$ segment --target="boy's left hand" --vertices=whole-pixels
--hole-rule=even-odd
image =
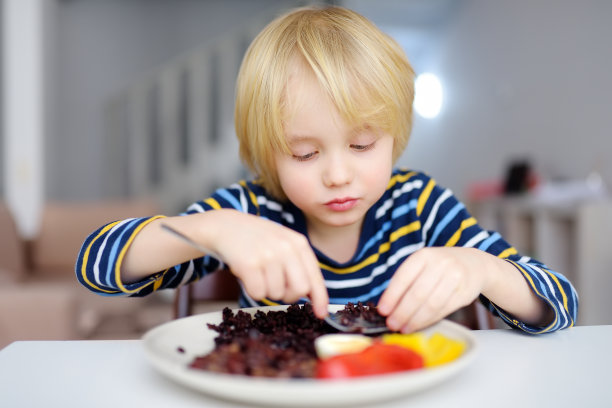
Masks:
[[[407,333],[422,329],[442,319],[451,313],[471,303],[483,290],[487,282],[487,260],[490,255],[473,248],[453,247],[426,247],[416,252],[406,259],[396,272],[378,303],[378,309],[381,314],[388,316],[387,324],[390,329]]]

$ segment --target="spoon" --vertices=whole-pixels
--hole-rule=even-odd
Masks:
[[[385,319],[381,319],[376,321],[372,321],[366,320],[363,316],[355,317],[344,316],[342,310],[334,312],[330,312],[327,317],[324,318],[325,322],[332,327],[342,332],[351,333],[358,333],[367,335],[372,334],[378,334],[388,332],[391,330],[386,326]]]
[[[342,317],[338,312],[330,313],[325,319],[326,323],[340,331],[352,333],[371,334],[378,334],[391,331],[386,325],[384,321],[380,322],[371,322],[360,317],[350,322],[346,323],[342,322]]]
[[[379,322],[370,322],[360,316],[354,319],[343,316],[342,311],[336,311],[328,314],[323,320],[332,327],[342,332],[369,334],[376,334],[389,331],[383,319]],[[162,223],[160,227],[186,243],[203,253],[214,257],[223,262],[222,257],[195,241],[187,235],[166,224]],[[311,303],[308,298],[301,298],[302,301]]]
[[[223,261],[221,257],[213,251],[203,246],[189,237],[183,233],[168,225],[164,223],[160,224],[161,228],[172,234],[176,237],[182,240],[194,248],[207,255],[209,255],[219,260],[219,261]]]

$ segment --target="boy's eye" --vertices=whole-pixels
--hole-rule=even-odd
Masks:
[[[312,158],[316,155],[317,152],[315,151],[302,155],[295,155],[294,153],[293,158],[296,159],[298,161],[306,161]]]
[[[374,146],[375,142],[371,142],[373,143],[362,145],[364,144],[351,144],[350,147],[355,150],[358,151],[366,151],[370,149]]]

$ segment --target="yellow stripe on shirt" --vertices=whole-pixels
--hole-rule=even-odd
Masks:
[[[103,227],[96,237],[92,240],[86,249],[84,253],[81,271],[81,275],[83,279],[90,287],[102,292],[109,293],[119,293],[115,290],[106,290],[99,287],[91,282],[88,278],[86,273],[88,261],[89,256],[91,249],[96,241],[108,231],[121,221],[115,221]]]
[[[164,274],[160,274],[160,276],[154,281],[154,285],[153,290],[156,291],[161,287],[163,280],[163,278]]]
[[[471,226],[476,224],[476,220],[472,217],[471,217],[462,221],[460,227],[451,237],[446,243],[445,246],[453,246],[457,243],[460,238],[463,231],[467,228]]]
[[[252,204],[255,206],[256,210],[256,215],[260,215],[259,206],[256,195],[249,189],[246,182],[242,180],[239,184],[248,192],[249,198]],[[244,209],[245,212],[248,212],[248,209]]]
[[[514,255],[518,253],[516,249],[514,247],[510,247],[500,253],[497,257],[504,259],[510,256],[510,255]]]
[[[410,233],[421,229],[421,225],[420,221],[417,220],[409,224],[398,229],[390,234],[389,244]]]
[[[552,273],[545,269],[543,269],[554,281],[556,284],[559,290],[562,295],[563,300],[563,304],[569,318],[570,318],[571,322],[570,327],[574,326],[574,322],[570,315],[568,308],[568,303],[567,305],[568,300],[567,296],[556,276]]]
[[[526,272],[522,266],[512,261],[508,261],[518,269],[528,282],[533,291],[541,298],[548,301],[547,297],[542,294],[538,289],[536,285],[530,275]],[[544,328],[541,332],[545,332],[556,325],[558,318],[555,312],[555,319],[548,327]]]
[[[392,177],[389,182],[387,186],[387,190],[391,189],[395,184],[404,182],[412,177],[417,173],[413,171],[412,171],[405,174],[398,174]]]
[[[334,268],[320,262],[319,264],[321,268],[337,274],[349,274],[360,270],[371,264],[376,262],[381,254],[389,251],[391,244],[400,238],[412,232],[420,230],[421,226],[421,222],[417,220],[409,224],[398,229],[390,234],[389,241],[381,244],[380,245],[377,253],[373,254],[361,262],[348,268]]]
[[[416,213],[417,211],[417,216],[420,216],[426,203],[430,196],[434,186],[435,186],[435,183],[433,179],[430,179],[427,185],[418,199],[417,204]]]
[[[214,209],[221,209],[221,208],[220,204],[214,199],[212,198],[208,198],[204,200],[204,203],[208,204],[210,206]]]
[[[279,303],[277,303],[270,300],[266,298],[263,298],[259,301],[269,306],[277,306],[281,304]]]
[[[153,280],[137,288],[132,290],[128,290],[123,284],[121,277],[121,265],[125,255],[131,244],[138,233],[147,225],[151,222],[157,219],[164,218],[166,217],[162,215],[158,215],[150,218],[139,225],[135,228],[131,235],[126,242],[121,251],[117,259],[115,266],[115,279],[118,287],[122,292],[127,293],[135,293],[139,291],[150,284],[157,281]]]

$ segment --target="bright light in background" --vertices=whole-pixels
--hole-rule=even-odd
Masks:
[[[415,83],[415,94],[414,107],[417,113],[421,116],[428,119],[435,118],[440,112],[443,100],[443,93],[442,86],[437,76],[431,73],[424,73],[417,76]]]

